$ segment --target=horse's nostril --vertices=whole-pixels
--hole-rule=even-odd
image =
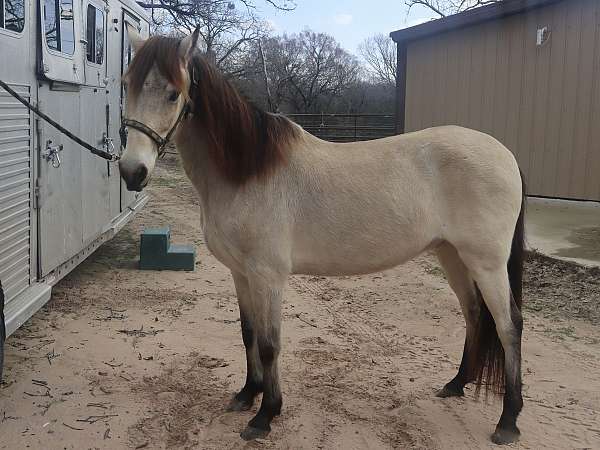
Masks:
[[[121,161],[119,165],[121,173],[122,178],[125,182],[129,191],[135,191],[140,192],[144,187],[143,183],[147,180],[148,174],[148,170],[146,166],[138,163],[131,169],[125,165]]]
[[[135,183],[139,186],[143,183],[146,178],[148,173],[148,169],[144,166],[143,165],[138,168],[138,169],[135,174],[134,179],[135,179]]]

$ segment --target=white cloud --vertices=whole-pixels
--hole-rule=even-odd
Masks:
[[[343,13],[339,13],[341,14],[336,14],[333,18],[334,23],[338,25],[349,25],[351,24],[353,20],[353,16],[351,14]]]

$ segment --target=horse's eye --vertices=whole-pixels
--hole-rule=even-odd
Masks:
[[[171,93],[168,98],[169,102],[176,102],[179,97],[179,92],[175,91]]]

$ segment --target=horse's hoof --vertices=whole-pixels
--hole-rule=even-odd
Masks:
[[[513,430],[505,429],[498,429],[492,434],[491,438],[492,442],[498,445],[504,445],[513,443],[518,441],[520,437],[520,432],[517,427]]]
[[[441,390],[437,391],[436,396],[437,397],[441,398],[456,397],[461,397],[465,396],[463,388],[451,386],[447,384]]]
[[[236,412],[247,411],[251,409],[253,405],[253,401],[247,402],[249,401],[238,400],[238,399],[234,397],[230,402],[226,410],[229,412]]]
[[[251,426],[247,426],[244,431],[240,433],[241,438],[247,441],[250,441],[256,439],[263,439],[267,437],[271,430],[256,428]]]

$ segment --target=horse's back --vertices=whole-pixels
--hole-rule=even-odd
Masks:
[[[521,203],[521,180],[518,165],[512,153],[502,144],[490,135],[474,130],[457,126],[441,126],[376,140],[341,144],[333,144],[318,140],[311,142],[312,148],[305,165],[312,181],[318,183],[323,190],[344,191],[351,192],[357,200],[367,197],[374,201],[380,194],[387,201],[391,194],[401,205],[404,198],[421,195],[420,200],[441,203],[454,202],[454,198],[487,204],[501,196],[505,201]]]

